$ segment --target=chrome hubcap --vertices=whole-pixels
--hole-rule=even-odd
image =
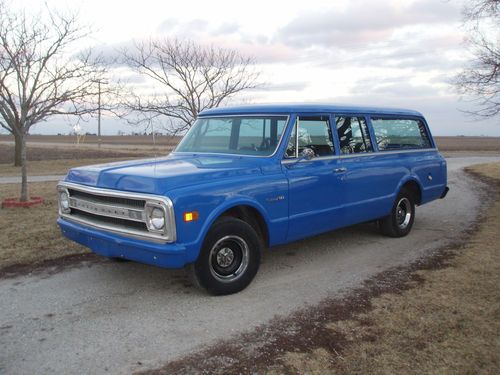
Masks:
[[[234,258],[234,252],[229,248],[223,248],[217,253],[217,257],[216,259],[219,266],[223,267],[227,267],[233,262]]]
[[[245,272],[248,267],[250,254],[249,246],[243,238],[233,235],[229,235],[218,240],[213,246],[210,252],[209,259],[210,273],[221,282],[231,282],[237,279]]]
[[[404,229],[409,225],[411,218],[411,213],[412,215],[410,201],[406,198],[402,198],[398,203],[397,207],[396,208],[396,220],[397,224],[400,229]]]

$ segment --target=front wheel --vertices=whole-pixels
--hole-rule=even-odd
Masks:
[[[383,234],[392,237],[402,237],[407,235],[410,231],[414,222],[415,212],[415,208],[414,197],[412,193],[406,189],[402,189],[399,193],[394,203],[389,215],[379,220],[380,227]]]
[[[198,259],[192,267],[193,275],[197,284],[206,289],[213,295],[224,295],[239,292],[248,286],[256,274],[259,267],[262,247],[260,238],[254,229],[244,221],[234,218],[224,218],[214,224],[207,235]]]

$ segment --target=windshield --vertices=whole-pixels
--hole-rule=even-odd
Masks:
[[[251,155],[260,156],[268,156],[274,153],[281,138],[287,120],[287,116],[235,116],[233,117],[221,117],[199,118],[184,137],[175,150],[176,152],[209,153],[217,153]]]

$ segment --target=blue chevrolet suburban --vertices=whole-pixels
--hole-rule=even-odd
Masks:
[[[410,232],[415,218],[415,207],[445,196],[448,190],[446,162],[437,149],[425,120],[420,113],[410,110],[342,106],[322,104],[299,104],[295,105],[259,105],[209,109],[202,112],[172,154],[160,158],[73,168],[58,185],[59,215],[58,223],[64,235],[106,257],[126,259],[167,268],[188,267],[196,283],[216,295],[235,293],[245,288],[252,280],[258,270],[263,249],[362,222],[376,221],[384,235],[401,238]]]

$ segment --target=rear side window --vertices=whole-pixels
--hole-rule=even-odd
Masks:
[[[397,118],[372,118],[371,120],[376,139],[377,144],[380,151],[408,149],[431,148],[431,144],[425,127],[422,121],[420,120]]]
[[[366,122],[364,117],[357,117],[341,116],[336,118],[336,126],[340,144],[340,149],[342,154],[351,154],[369,152],[373,151]]]

